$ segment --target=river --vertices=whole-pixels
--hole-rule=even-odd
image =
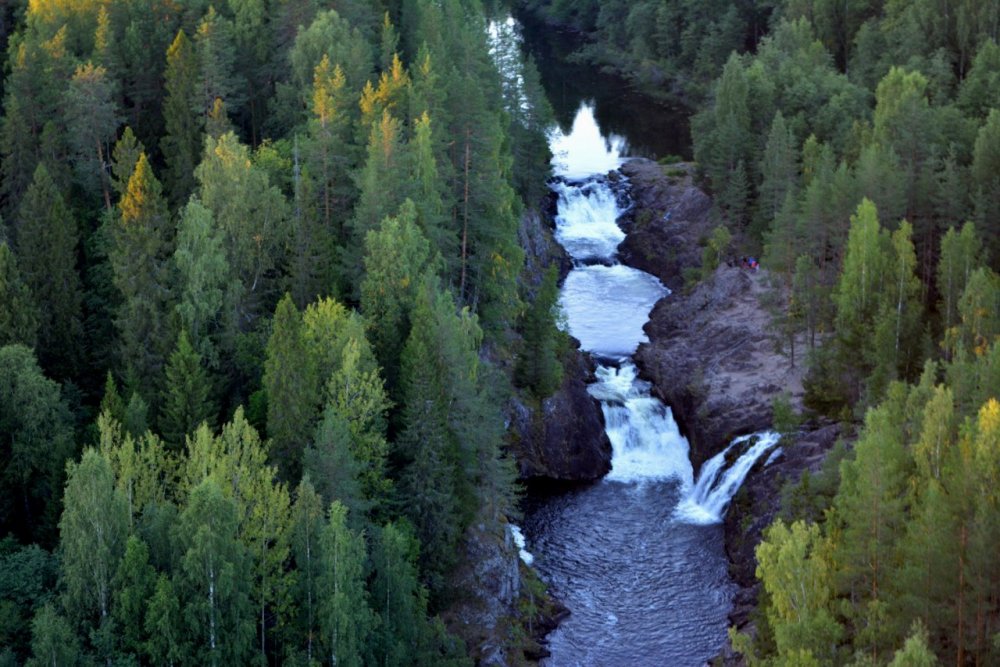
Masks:
[[[760,456],[777,451],[777,435],[765,434],[737,439],[730,448],[704,465],[700,480],[693,479],[688,443],[680,433],[669,408],[650,395],[650,386],[639,378],[630,357],[646,338],[642,328],[656,302],[670,293],[655,277],[616,262],[616,248],[625,235],[616,222],[627,204],[612,189],[608,177],[628,154],[653,154],[645,130],[629,136],[627,123],[610,131],[601,124],[600,97],[588,97],[576,71],[575,108],[570,122],[563,118],[550,134],[554,177],[549,186],[558,194],[556,237],[575,262],[563,285],[559,302],[567,329],[600,363],[590,393],[600,401],[613,449],[612,470],[603,480],[581,489],[533,495],[527,502],[523,529],[527,549],[539,574],[571,614],[547,639],[551,656],[542,663],[550,667],[603,665],[700,666],[717,655],[724,642],[734,586],[728,577],[721,522],[722,513],[752,465]],[[554,65],[538,58],[546,85],[550,85]],[[672,134],[666,144],[683,153],[687,144]],[[557,109],[571,103],[562,85]]]

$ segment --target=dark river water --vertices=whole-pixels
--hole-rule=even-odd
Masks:
[[[548,98],[555,112],[557,121],[564,130],[569,130],[582,100],[593,102],[595,117],[604,132],[624,137],[629,145],[628,155],[659,159],[673,154],[691,160],[692,152],[688,110],[653,100],[637,92],[621,77],[602,72],[590,64],[573,62],[572,53],[580,46],[579,37],[569,32],[555,30],[535,20],[528,13],[518,16],[526,50],[536,63]]]

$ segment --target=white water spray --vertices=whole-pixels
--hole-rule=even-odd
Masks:
[[[614,481],[631,482],[675,479],[683,485],[689,484],[692,476],[688,442],[680,433],[669,408],[649,394],[649,384],[637,378],[637,369],[632,363],[624,363],[620,369],[600,367],[597,371],[598,382],[589,386],[589,393],[602,402],[607,433],[613,449],[612,468],[606,479]]]
[[[721,523],[726,508],[754,464],[766,453],[771,452],[781,436],[773,431],[737,437],[728,447],[703,465],[696,483],[679,503],[675,511],[675,516],[683,522],[697,524]],[[727,467],[727,455],[735,448],[740,448],[749,442],[749,448]]]

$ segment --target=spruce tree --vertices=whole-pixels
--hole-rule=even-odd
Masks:
[[[193,46],[181,28],[167,51],[165,78],[166,97],[163,110],[166,134],[161,143],[161,147],[167,167],[164,179],[172,208],[178,208],[184,204],[195,186],[194,170],[198,163],[200,154],[200,116],[192,109],[197,101],[199,68]]]
[[[113,245],[110,255],[115,284],[123,298],[115,323],[119,333],[119,353],[127,373],[141,393],[152,396],[159,384],[168,347],[169,261],[173,243],[172,231],[166,204],[161,195],[161,188],[144,153],[139,157],[125,193],[119,204],[119,216],[112,230]]]
[[[268,434],[272,441],[274,454],[286,479],[297,479],[301,473],[302,453],[312,434],[317,402],[315,371],[307,355],[302,330],[302,317],[296,308],[290,295],[286,294],[279,303],[275,312],[272,330],[267,346],[267,354],[264,366],[263,385],[268,397]]]
[[[49,174],[44,164],[40,163],[36,169],[34,178],[22,201],[18,214],[19,223],[18,252],[22,273],[36,303],[46,305],[40,312],[39,333],[39,357],[43,365],[58,378],[70,377],[81,359],[82,315],[82,286],[76,268],[78,236],[76,220]]]
[[[5,242],[0,242],[0,345],[19,343],[33,348],[36,342],[41,314],[37,308],[29,288],[25,283],[18,268],[17,258]]]
[[[562,380],[562,365],[559,356],[559,346],[562,335],[556,326],[555,311],[559,295],[558,286],[558,268],[553,264],[547,270],[533,302],[528,309],[522,321],[523,346],[515,373],[515,378],[520,385],[529,388],[537,398],[544,399],[551,395],[559,386]]]
[[[166,441],[178,450],[182,447],[186,435],[191,434],[201,423],[207,422],[211,428],[214,419],[215,409],[212,404],[211,380],[203,365],[201,357],[192,347],[186,331],[182,330],[179,335],[176,347],[169,359],[166,369],[165,386],[161,401],[161,412],[159,422],[159,430]]]

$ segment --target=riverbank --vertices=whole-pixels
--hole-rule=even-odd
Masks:
[[[777,400],[796,413],[802,413],[804,363],[793,363],[777,336],[776,313],[770,305],[766,270],[753,271],[723,264],[711,276],[692,286],[685,283],[685,273],[701,268],[701,247],[715,225],[711,214],[712,200],[693,183],[693,168],[688,164],[662,165],[642,158],[628,161],[621,170],[634,204],[622,223],[628,235],[619,248],[620,261],[654,274],[674,292],[656,305],[644,329],[650,341],[640,346],[634,358],[643,376],[653,383],[655,393],[669,406],[691,446],[691,461],[697,473],[703,463],[725,448],[735,436],[774,428],[774,405]],[[798,480],[806,469],[816,474],[840,434],[836,424],[814,420],[782,439],[782,454],[770,466],[760,461],[752,470],[724,516],[725,543],[731,577],[739,587],[729,621],[739,629],[748,631],[759,590],[755,577],[755,548],[780,509],[782,487]],[[730,652],[727,662],[740,663]]]

